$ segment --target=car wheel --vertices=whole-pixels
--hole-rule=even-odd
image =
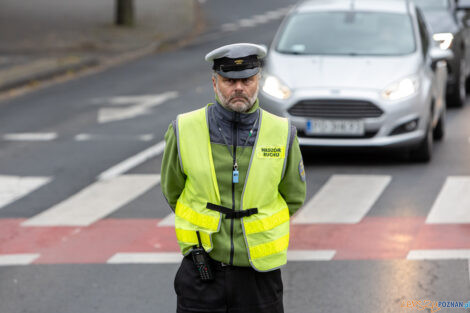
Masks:
[[[417,146],[410,151],[410,158],[412,161],[421,162],[428,162],[431,160],[432,156],[433,138],[433,134],[431,118],[430,119],[427,126],[427,128],[426,135]]]
[[[455,107],[461,107],[465,104],[466,96],[466,86],[465,63],[465,59],[462,58],[459,63],[459,69],[457,74],[457,78],[456,87],[452,94],[450,96],[450,104]]]
[[[433,131],[433,139],[436,140],[442,140],[445,134],[445,111],[443,111],[440,116],[437,124]]]

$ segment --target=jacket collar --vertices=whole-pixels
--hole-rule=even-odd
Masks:
[[[231,123],[235,122],[244,125],[248,125],[251,127],[258,117],[259,113],[259,103],[258,98],[252,107],[248,112],[244,113],[238,113],[226,108],[220,104],[217,98],[213,108],[216,118],[226,123]]]

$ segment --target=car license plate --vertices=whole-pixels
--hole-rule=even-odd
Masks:
[[[364,124],[362,120],[341,120],[319,119],[312,119],[307,121],[306,126],[306,133],[309,135],[348,135],[353,136],[364,135],[365,131],[364,128]]]

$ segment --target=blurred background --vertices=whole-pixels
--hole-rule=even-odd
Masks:
[[[451,301],[461,308],[449,308],[439,303],[427,312],[470,311],[463,305],[470,300],[470,109],[467,103],[470,69],[470,0],[256,0],[97,0],[93,1],[23,0],[1,0],[0,5],[0,313],[33,312],[176,312],[173,279],[181,259],[174,234],[173,217],[159,186],[165,131],[178,114],[202,107],[214,101],[210,65],[203,60],[206,53],[222,45],[238,42],[263,44],[269,49],[259,91],[260,107],[290,119],[296,127],[302,148],[308,186],[306,203],[292,219],[289,263],[283,268],[285,312],[400,312],[420,309],[414,300]]]

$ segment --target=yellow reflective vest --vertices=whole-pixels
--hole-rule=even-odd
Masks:
[[[260,109],[260,125],[251,157],[240,206],[241,211],[257,207],[258,213],[248,216],[242,217],[242,225],[250,263],[255,270],[262,271],[268,271],[276,269],[285,264],[287,260],[286,256],[289,240],[289,211],[286,203],[278,190],[278,186],[282,178],[285,167],[290,135],[290,126],[288,120],[274,115]],[[185,186],[177,202],[175,213],[175,227],[178,243],[184,255],[188,254],[193,246],[198,244],[196,231],[199,231],[202,243],[206,251],[210,251],[213,247],[211,238],[212,234],[219,231],[224,214],[206,207],[208,203],[220,205],[220,196],[212,156],[210,138],[207,120],[207,107],[198,110],[179,115],[177,119],[177,132],[178,150],[181,166],[186,176]]]

